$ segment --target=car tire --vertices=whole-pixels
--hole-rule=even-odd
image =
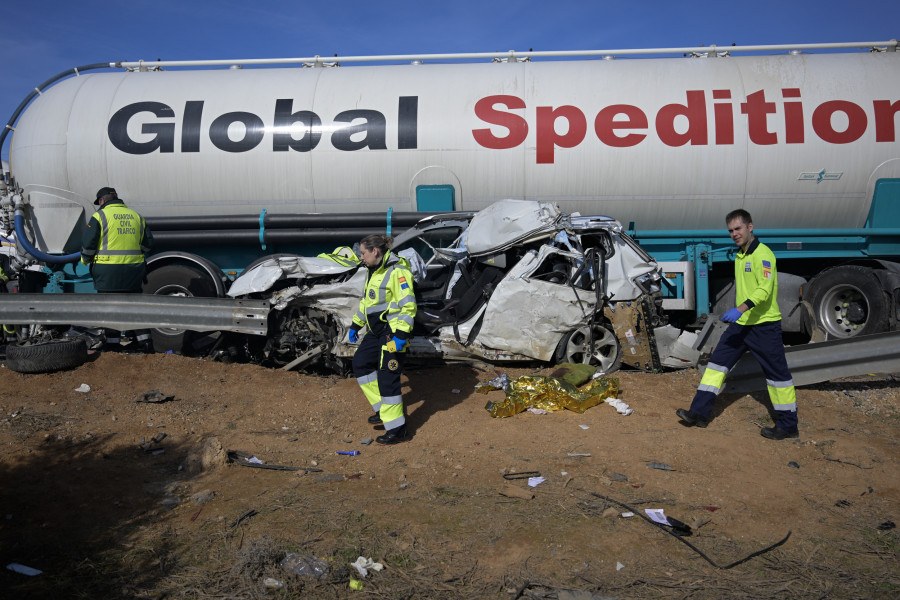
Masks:
[[[804,288],[804,300],[809,302],[816,320],[816,324],[810,324],[808,315],[804,317],[804,329],[810,334],[817,326],[826,333],[826,339],[838,339],[883,332],[889,329],[889,303],[880,283],[873,270],[866,267],[847,265],[832,268],[822,272],[811,280]]]
[[[84,363],[87,359],[87,345],[83,339],[73,340],[67,339],[33,344],[12,344],[7,346],[5,364],[10,370],[21,373],[48,373],[76,368]]]
[[[595,345],[593,353],[588,350],[589,338],[589,330],[587,326],[573,330],[564,336],[557,347],[554,356],[555,363],[575,363],[588,364],[597,367],[597,373],[606,374],[617,371],[621,363],[621,350],[618,340],[610,330],[601,325],[594,325],[594,341]]]

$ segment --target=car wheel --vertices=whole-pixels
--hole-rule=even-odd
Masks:
[[[604,374],[610,373],[618,369],[620,365],[620,347],[617,339],[613,333],[605,327],[596,324],[593,329],[594,335],[594,345],[593,352],[590,351],[590,331],[587,326],[579,328],[564,336],[559,345],[555,354],[557,364],[562,362],[589,364],[596,367],[598,372]]]
[[[73,340],[66,339],[34,344],[21,343],[9,345],[6,350],[5,364],[10,370],[21,373],[46,373],[76,368],[85,362],[87,358],[87,345],[83,339]]]
[[[850,337],[878,333],[888,330],[888,304],[881,285],[871,269],[858,266],[842,266],[826,270],[811,280],[805,287],[804,296],[810,304],[818,326],[824,330],[828,339]],[[804,326],[809,331],[813,331],[808,322]]]
[[[148,273],[147,282],[143,287],[144,294],[179,296],[186,297],[217,297],[215,282],[211,280],[205,272],[191,266],[175,264],[163,266]],[[164,353],[170,351],[181,354],[190,352],[191,343],[197,333],[177,328],[155,328],[150,330],[154,351]]]

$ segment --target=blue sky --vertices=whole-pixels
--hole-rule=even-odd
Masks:
[[[832,0],[805,1],[709,2],[642,1],[628,2],[561,0],[498,2],[459,0],[452,2],[346,1],[333,3],[278,0],[216,0],[42,1],[6,0],[2,8],[2,33],[0,37],[0,124],[5,124],[28,91],[61,71],[84,64],[129,60],[183,60],[365,55],[545,50],[578,50],[802,43],[880,41],[900,37],[900,4],[894,0],[877,0],[861,3]],[[8,155],[9,139],[1,150],[4,161]]]

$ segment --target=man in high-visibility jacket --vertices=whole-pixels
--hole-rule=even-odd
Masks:
[[[775,410],[776,418],[774,427],[763,427],[760,432],[763,437],[776,440],[799,437],[795,388],[787,365],[782,338],[781,315],[777,302],[777,276],[775,256],[770,249],[754,237],[751,214],[741,208],[726,215],[726,222],[730,236],[739,248],[735,262],[736,294],[736,307],[727,311],[720,319],[730,324],[721,337],[709,361],[689,410],[677,409],[676,414],[686,426],[707,427],[714,403],[723,386],[727,373],[749,348],[759,362],[766,377],[769,396]]]
[[[118,196],[115,188],[103,187],[97,192],[94,204],[100,207],[89,221],[83,237],[81,262],[89,266],[97,293],[141,293],[146,271],[145,255],[152,247],[152,234],[145,221],[137,212],[128,208]],[[135,331],[137,347],[149,352],[151,343],[149,330]],[[116,333],[107,337],[107,344],[114,345],[120,343]]]
[[[360,242],[360,258],[368,270],[365,290],[347,338],[352,343],[359,341],[359,332],[364,326],[368,330],[354,356],[352,365],[357,381],[375,413],[368,418],[369,423],[376,426],[384,425],[385,434],[376,438],[378,444],[391,445],[406,441],[407,430],[402,399],[401,375],[406,355],[406,346],[412,331],[417,307],[413,289],[413,279],[407,260],[390,252],[391,237],[371,234]]]

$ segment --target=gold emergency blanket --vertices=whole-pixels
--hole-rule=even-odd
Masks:
[[[533,407],[551,411],[566,409],[579,413],[585,412],[588,408],[603,403],[607,397],[616,398],[619,390],[619,380],[615,378],[602,377],[594,380],[578,389],[571,384],[556,378],[545,376],[522,376],[512,381],[507,388],[505,400],[499,402],[489,401],[485,408],[494,417],[505,417],[512,416]]]

